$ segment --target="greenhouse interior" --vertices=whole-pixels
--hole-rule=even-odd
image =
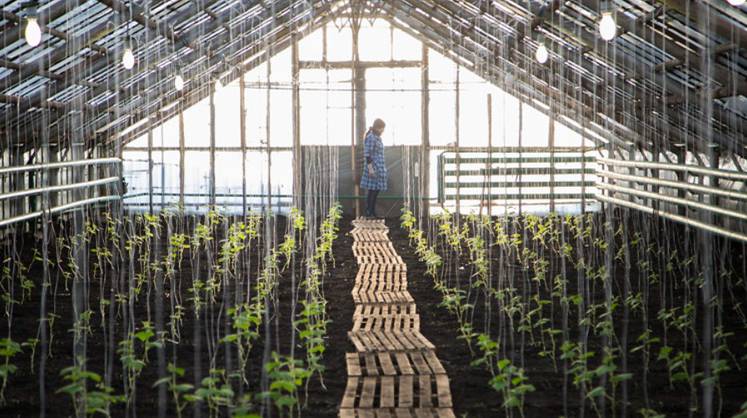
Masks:
[[[0,0],[0,306],[0,417],[370,417],[747,418],[747,3],[739,0]]]

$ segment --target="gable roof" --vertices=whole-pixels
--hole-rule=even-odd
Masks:
[[[265,60],[272,53],[289,45],[295,33],[305,34],[341,14],[381,16],[514,95],[607,135],[650,149],[668,149],[674,144],[688,144],[691,150],[713,142],[744,156],[747,125],[747,13],[718,1],[667,1],[614,0],[619,35],[607,44],[596,35],[599,0],[548,1],[414,0],[357,0],[347,1],[307,0],[247,1],[225,0],[168,0],[139,3],[116,0],[53,0],[39,8],[39,21],[45,29],[42,46],[30,48],[22,37],[23,2],[3,1],[0,77],[0,128],[11,143],[29,143],[48,128],[50,138],[64,141],[71,128],[64,123],[68,111],[85,112],[83,135],[93,141],[104,141],[179,99],[187,106],[206,96],[216,75],[226,82]],[[123,69],[119,59],[128,42],[133,45],[138,64],[130,71]],[[534,50],[543,41],[550,51],[550,60],[543,66],[534,61]],[[180,72],[188,82],[183,92],[173,90],[173,77]]]

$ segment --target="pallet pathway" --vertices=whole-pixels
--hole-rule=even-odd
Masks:
[[[340,418],[454,418],[448,375],[436,355],[435,347],[420,331],[420,320],[414,299],[407,289],[407,269],[388,237],[388,229],[382,220],[357,219],[352,222],[353,252],[359,265],[352,294],[355,303],[354,324],[349,336],[356,349],[356,353],[346,353],[348,379],[339,414]]]

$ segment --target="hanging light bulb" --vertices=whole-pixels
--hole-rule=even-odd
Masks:
[[[536,60],[541,64],[542,64],[546,63],[549,57],[549,53],[543,41],[542,43],[540,43],[536,50],[535,55]]]
[[[35,47],[40,44],[42,35],[40,26],[36,17],[30,15],[27,19],[26,25],[24,33],[25,39],[30,46]]]
[[[214,91],[216,92],[222,89],[223,88],[223,84],[221,82],[219,78],[216,78],[214,85]]]
[[[178,92],[179,91],[183,90],[184,86],[184,80],[182,76],[178,74],[175,78],[174,81],[175,88]]]
[[[129,70],[133,68],[135,64],[135,57],[131,48],[127,46],[127,49],[126,47],[122,56],[122,63],[125,69]]]
[[[744,5],[746,0],[728,0],[729,4],[730,4],[733,6],[738,7]]]
[[[600,35],[605,41],[609,41],[613,39],[616,35],[617,31],[617,26],[611,12],[604,12],[601,19],[599,23],[599,31]]]

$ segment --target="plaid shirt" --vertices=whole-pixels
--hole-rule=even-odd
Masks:
[[[365,164],[360,184],[361,187],[370,190],[387,190],[387,171],[384,156],[384,147],[381,138],[372,132],[369,132],[366,136],[364,143],[364,156]],[[368,170],[368,166],[369,160],[374,167],[374,176],[370,176]]]

